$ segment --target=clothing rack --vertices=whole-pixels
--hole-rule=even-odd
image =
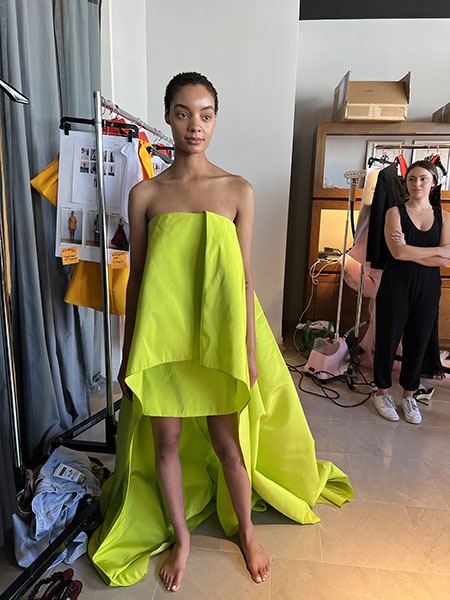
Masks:
[[[450,143],[434,144],[405,144],[401,143],[396,145],[384,144],[378,144],[374,145],[374,150],[380,149],[382,150],[393,149],[397,149],[401,151],[404,149],[426,149],[430,151],[435,148],[437,155],[434,157],[438,159],[432,161],[441,171],[443,176],[447,176],[447,171],[440,159],[439,154],[439,149],[444,148],[450,148]],[[369,169],[376,162],[383,164],[394,164],[395,162],[390,161],[388,156],[383,153],[380,157],[372,156],[368,158],[368,163]],[[432,157],[429,157],[424,160],[428,160]]]
[[[105,199],[103,175],[103,127],[112,126],[120,128],[120,124],[110,123],[102,119],[101,95],[99,91],[94,91],[94,109],[95,115],[93,119],[85,119],[74,117],[63,117],[59,125],[68,134],[71,123],[84,124],[95,128],[95,143],[97,159],[97,194],[100,231],[100,243],[103,313],[106,390],[106,408],[68,430],[53,440],[52,447],[60,445],[90,452],[115,453],[117,427],[114,415],[121,401],[113,402],[112,388],[109,284],[107,266],[107,247]],[[68,545],[81,531],[92,528],[98,523],[99,505],[98,500],[85,499],[75,517],[69,525],[21,574],[0,596],[0,600],[18,600],[41,576]],[[105,421],[105,442],[94,442],[72,439],[103,420]],[[135,125],[127,125],[122,127],[130,137],[137,137],[139,131]],[[17,450],[20,451],[20,439],[19,437]]]
[[[166,136],[163,132],[153,127],[146,123],[141,119],[132,115],[111,101],[101,96],[101,103],[103,107],[114,113],[118,116],[122,116],[131,123],[139,127],[139,128],[147,130],[160,140],[163,140],[169,143],[172,147],[168,148],[157,144],[152,144],[148,151],[160,158],[167,164],[172,164],[173,160],[168,155],[160,150],[167,149],[173,150],[173,141],[170,137]]]
[[[434,149],[438,150],[441,148],[450,148],[450,143],[423,144],[405,144],[399,143],[397,144],[376,144],[372,147],[376,150],[377,149],[396,149],[400,150],[405,149]]]
[[[86,124],[95,127],[95,142],[97,161],[96,177],[99,223],[103,314],[104,349],[105,365],[106,397],[106,409],[89,417],[68,430],[53,440],[52,447],[63,444],[67,447],[95,452],[115,453],[116,446],[115,439],[117,428],[114,415],[120,403],[114,404],[112,387],[111,348],[110,312],[107,239],[106,212],[104,181],[103,128],[112,127],[121,129],[127,134],[129,142],[138,136],[138,129],[136,125],[123,124],[102,120],[101,94],[97,90],[94,94],[95,115],[94,119],[85,119],[73,117],[62,117],[60,125],[68,135],[71,123]],[[97,442],[73,439],[102,420],[105,420],[105,442]]]
[[[8,224],[6,210],[6,183],[4,165],[0,151],[0,166],[2,186],[2,206],[0,212],[0,270],[2,305],[2,316],[1,323],[3,336],[6,384],[11,424],[15,479],[17,490],[23,483],[25,470],[22,455],[22,444],[20,426],[20,415],[17,395],[16,372],[12,334],[12,316],[10,270],[10,259],[4,233],[8,233]],[[82,530],[92,527],[96,521],[98,513],[98,500],[87,499],[79,512],[68,528],[55,539],[28,568],[19,575],[0,596],[0,600],[18,600],[40,577],[43,572],[52,564],[55,559]],[[23,104],[28,104],[28,99],[19,91],[0,79],[0,87],[13,101]]]
[[[161,131],[144,122],[143,120],[139,118],[134,116],[126,111],[110,100],[105,98],[106,97],[101,96],[101,103],[104,108],[106,108],[112,112],[123,117],[140,128],[148,131],[157,138],[165,141],[171,145],[175,144],[174,143],[173,139],[166,135]]]

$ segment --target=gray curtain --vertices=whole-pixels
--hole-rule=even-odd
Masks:
[[[13,327],[24,458],[29,465],[47,451],[50,440],[89,414],[89,384],[101,368],[101,340],[98,334],[101,329],[101,315],[90,309],[79,309],[63,302],[70,273],[54,255],[56,209],[46,200],[31,190],[30,180],[55,158],[59,149],[59,120],[63,115],[93,118],[93,89],[100,89],[100,0],[0,0],[0,77],[22,91],[31,100],[28,106],[14,104],[3,98],[1,118],[6,187],[12,278]],[[6,403],[3,364],[0,360],[0,389],[2,408]],[[0,415],[1,427],[6,428],[4,410]],[[1,485],[0,502],[4,505]]]

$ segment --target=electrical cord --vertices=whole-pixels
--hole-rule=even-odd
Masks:
[[[286,366],[287,366],[289,371],[294,372],[300,373],[302,371],[299,371],[300,368],[305,366],[306,364],[306,360],[304,363],[297,365],[293,365],[289,364],[286,360]]]
[[[299,390],[310,395],[327,399],[331,401],[336,405],[342,408],[354,408],[363,404],[371,397],[375,388],[374,382],[368,382],[358,365],[352,364],[351,366],[355,373],[348,372],[337,376],[332,373],[325,371],[318,371],[313,374],[300,370],[303,365],[295,366],[287,364],[289,370],[299,373],[300,377],[298,386]],[[336,401],[342,396],[338,391],[323,384],[323,380],[318,376],[325,375],[329,376],[326,380],[328,383],[333,381],[346,384],[353,393],[366,396],[361,401],[354,404],[343,404]],[[305,376],[309,378],[321,391],[321,393],[309,390],[302,386],[302,382]],[[368,386],[371,388],[370,392],[357,390],[357,386]],[[362,382],[354,381],[356,372],[363,380]]]
[[[319,278],[322,272],[328,265],[332,264],[336,264],[340,262],[341,258],[340,256],[334,260],[329,259],[325,260],[318,260],[313,263],[308,270],[312,285],[309,299],[305,308],[301,314],[299,318],[299,323],[301,323],[304,316],[308,310],[311,304],[314,294],[314,289],[319,283]],[[322,264],[322,267],[316,270],[317,265]],[[295,338],[295,331],[294,336]]]

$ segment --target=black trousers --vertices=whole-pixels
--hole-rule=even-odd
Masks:
[[[376,320],[374,366],[374,381],[378,388],[386,389],[392,386],[392,367],[400,340],[402,340],[402,360],[399,382],[404,389],[414,390],[419,387],[423,359],[429,342],[433,326],[438,313],[441,284],[439,268],[422,266],[412,262],[402,261],[389,262],[383,273],[376,299]]]

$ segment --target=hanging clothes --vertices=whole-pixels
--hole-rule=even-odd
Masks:
[[[101,274],[101,263],[89,261],[81,261],[75,265],[64,299],[65,302],[79,306],[89,307],[99,311],[103,309]],[[110,294],[110,314],[125,315],[125,306],[126,288],[129,276],[129,267],[118,269],[113,269],[108,265],[109,290]],[[59,155],[50,164],[31,180],[32,187],[49,201],[53,206],[57,206],[58,196]],[[139,140],[138,154],[143,179],[154,177],[154,172],[151,157],[147,149],[150,143]]]
[[[407,192],[403,177],[406,172],[406,164],[403,157],[398,157],[402,159],[399,163],[395,163],[381,170],[378,176],[372,202],[369,220],[367,241],[366,260],[370,263],[372,268],[383,269],[389,254],[389,252],[384,238],[384,226],[386,211],[393,206],[398,206],[406,201],[407,197]],[[401,171],[399,174],[399,164]]]

